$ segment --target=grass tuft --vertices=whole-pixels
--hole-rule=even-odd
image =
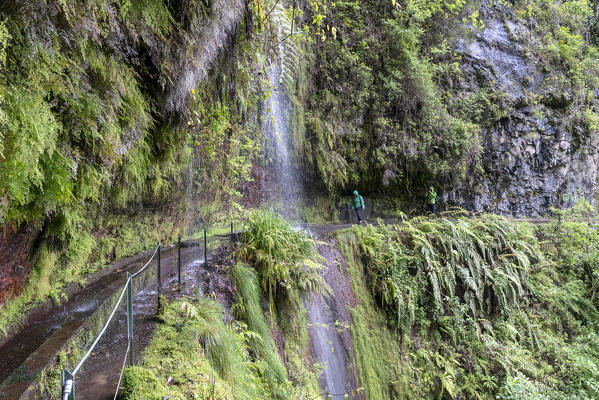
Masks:
[[[231,270],[231,275],[238,292],[237,314],[247,325],[248,329],[254,333],[248,340],[251,351],[255,354],[257,358],[264,360],[265,366],[263,373],[263,377],[274,399],[289,399],[288,388],[289,385],[284,367],[276,352],[274,344],[270,336],[270,331],[260,305],[261,299],[261,293],[256,272],[251,268],[238,262]]]

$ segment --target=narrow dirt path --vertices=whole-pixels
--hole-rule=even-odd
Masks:
[[[77,399],[88,400],[106,400],[114,398],[127,347],[126,305],[124,301],[113,321],[76,378]],[[139,361],[142,351],[148,345],[156,325],[155,315],[157,307],[157,284],[141,291],[133,298],[134,355],[135,363]],[[192,295],[196,289],[200,289],[197,278],[198,270],[203,263],[203,252],[197,247],[182,253],[182,289],[180,293],[178,289],[176,268],[171,268],[167,278],[162,280],[160,293],[170,300],[185,295]],[[176,262],[174,256],[172,260]]]

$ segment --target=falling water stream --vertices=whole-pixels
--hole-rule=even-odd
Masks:
[[[277,187],[275,192],[279,195],[274,201],[280,201],[281,210],[286,219],[296,219],[297,215],[294,209],[298,204],[302,192],[300,185],[299,172],[294,162],[294,137],[292,127],[293,105],[282,79],[290,72],[284,73],[280,60],[284,58],[285,46],[281,46],[279,41],[278,58],[269,60],[266,70],[271,90],[270,95],[265,102],[266,114],[264,118],[263,132],[267,142],[266,148],[273,167],[273,174]],[[316,294],[312,294],[304,298],[310,324],[309,328],[313,357],[320,365],[322,372],[319,378],[319,383],[323,398],[336,400],[351,398],[352,384],[348,370],[349,358],[336,322],[338,323],[338,312],[328,299]],[[280,37],[283,37],[281,25],[277,29]]]
[[[264,119],[264,128],[265,138],[271,142],[266,145],[273,168],[273,174],[276,180],[278,197],[274,200],[280,203],[280,209],[286,218],[295,218],[294,207],[299,197],[299,186],[298,172],[293,163],[293,133],[290,126],[290,121],[293,111],[290,99],[281,82],[281,67],[276,63],[271,63],[267,75],[271,88],[270,95],[266,101],[267,114]]]
[[[350,380],[347,369],[347,355],[343,345],[339,329],[343,329],[335,315],[334,308],[330,306],[322,295],[313,295],[306,301],[305,301],[308,313],[310,338],[311,338],[313,356],[320,365],[322,372],[319,378],[319,384],[324,398],[329,398],[333,400],[339,400],[349,398],[352,389]]]

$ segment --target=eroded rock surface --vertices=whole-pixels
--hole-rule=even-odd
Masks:
[[[573,109],[571,89],[555,84],[555,77],[545,71],[527,52],[528,41],[535,37],[511,14],[487,9],[484,19],[485,27],[477,33],[474,39],[459,39],[455,49],[462,57],[461,69],[463,73],[460,89],[468,93],[476,93],[484,88],[505,93],[504,113],[481,131],[483,143],[482,165],[484,170],[470,175],[463,184],[443,196],[445,201],[463,205],[476,211],[488,211],[517,216],[534,216],[546,214],[551,206],[572,206],[582,197],[594,205],[594,186],[597,179],[597,167],[599,156],[596,136]]]

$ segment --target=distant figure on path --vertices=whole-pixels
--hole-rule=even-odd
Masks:
[[[353,190],[353,195],[352,204],[354,209],[355,209],[359,224],[360,223],[361,224],[363,220],[362,213],[362,212],[365,208],[363,197],[359,194],[357,190]]]
[[[433,186],[430,186],[428,191],[426,195],[427,199],[427,203],[429,212],[436,214],[436,204],[437,194]]]

